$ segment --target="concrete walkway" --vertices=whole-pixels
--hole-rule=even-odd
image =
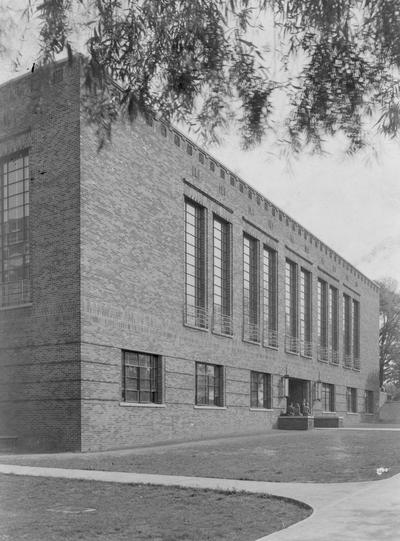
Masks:
[[[253,481],[131,473],[123,472],[83,470],[58,468],[35,467],[0,464],[0,473],[9,474],[86,480],[123,483],[138,483],[196,488],[245,491],[251,493],[261,493],[290,498],[304,502],[313,508],[314,513],[303,521],[288,528],[259,539],[258,541],[330,541],[335,539],[361,541],[380,541],[397,539],[400,525],[400,474],[388,479],[378,481],[343,483],[285,483]]]

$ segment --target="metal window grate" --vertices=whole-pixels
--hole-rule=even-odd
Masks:
[[[260,341],[259,302],[259,296],[258,271],[259,265],[258,244],[257,240],[245,234],[243,240],[243,339],[258,342]]]
[[[206,228],[205,209],[192,201],[186,200],[185,205],[185,303],[184,316],[186,324],[203,328],[208,328],[207,286],[206,277]]]
[[[287,352],[294,353],[299,353],[299,341],[298,337],[296,337],[286,334],[285,337],[285,348]]]

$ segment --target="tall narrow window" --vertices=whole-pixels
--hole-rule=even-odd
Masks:
[[[374,392],[369,390],[366,390],[365,393],[365,413],[369,413],[370,414],[374,413]]]
[[[330,285],[329,290],[329,341],[330,361],[335,364],[339,364],[338,339],[338,289]]]
[[[318,282],[318,358],[321,360],[328,361],[328,294],[327,283],[324,281],[319,279]]]
[[[356,369],[360,369],[360,306],[359,301],[353,300],[353,367]]]
[[[185,320],[186,324],[202,328],[208,328],[208,321],[206,271],[206,230],[205,209],[202,207],[186,199],[185,206]]]
[[[4,160],[0,165],[0,293],[0,306],[10,306],[19,305],[30,302],[31,298],[30,283],[30,254],[29,231],[29,158],[27,152],[12,159]]]
[[[203,363],[196,363],[196,405],[211,406],[223,406],[223,366]]]
[[[125,402],[144,403],[162,403],[162,374],[161,359],[159,356],[136,352],[128,351],[123,351],[123,381],[122,398]]]
[[[347,412],[352,413],[356,413],[357,411],[357,389],[355,388],[347,387],[346,390],[347,408]]]
[[[311,309],[311,273],[305,269],[301,269],[300,280],[300,330],[301,354],[308,357],[312,357],[312,339],[311,332],[312,334],[311,324],[312,320]]]
[[[286,260],[285,275],[285,346],[287,351],[294,353],[299,353],[298,327],[298,304],[297,265],[293,261]]]
[[[214,243],[213,262],[213,328],[216,332],[229,335],[232,335],[231,278],[231,236],[229,223],[217,217],[214,217],[213,224],[213,239]]]
[[[263,408],[267,409],[271,408],[271,378],[270,374],[255,372],[251,371],[250,398],[250,406],[253,408]]]
[[[343,345],[344,365],[347,367],[352,367],[352,333],[351,310],[351,300],[348,295],[344,294],[343,297]]]
[[[278,347],[278,327],[277,304],[277,252],[264,246],[263,255],[263,330],[263,343],[267,346]]]
[[[258,245],[258,241],[251,237],[244,235],[243,242],[243,320],[244,325],[243,334],[243,338],[250,341],[259,342],[260,338],[259,321],[259,289],[258,270],[259,266]]]
[[[334,384],[322,383],[322,403],[323,411],[327,412],[331,412],[335,411],[335,409]]]

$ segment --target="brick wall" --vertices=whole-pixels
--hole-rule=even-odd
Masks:
[[[82,338],[84,345],[82,359],[82,448],[87,449],[126,446],[164,440],[208,437],[216,434],[264,430],[272,426],[286,402],[281,396],[281,378],[287,371],[291,377],[336,384],[336,411],[345,417],[345,423],[360,422],[360,414],[346,414],[346,386],[359,388],[359,411],[363,410],[363,389],[377,390],[377,364],[378,294],[375,286],[313,237],[305,236],[305,231],[279,211],[275,211],[237,178],[232,186],[228,172],[222,179],[219,164],[211,171],[208,156],[201,165],[196,147],[189,156],[185,139],[180,137],[180,147],[175,144],[177,134],[167,128],[165,137],[158,122],[150,126],[139,118],[133,126],[122,124],[114,128],[112,143],[98,153],[95,139],[90,129],[83,127],[81,154],[82,178]],[[188,196],[208,209],[208,236],[210,240],[213,212],[233,224],[233,338],[183,326],[184,276],[184,196]],[[279,251],[279,345],[278,350],[244,342],[242,338],[242,236],[244,231]],[[319,276],[339,289],[340,330],[342,325],[342,293],[346,292],[361,303],[361,371],[351,370],[317,361],[317,280]],[[284,347],[284,278],[286,257],[312,272],[313,300],[313,359],[286,353]],[[162,407],[133,406],[121,405],[121,353],[123,349],[163,355],[165,375],[165,399]],[[195,408],[195,360],[223,365],[225,370],[226,409]],[[249,406],[250,370],[272,373],[273,407],[271,411],[252,411]],[[212,306],[212,240],[208,244],[208,307]],[[322,409],[320,403],[314,402],[315,413]],[[339,351],[343,347],[340,334]]]
[[[41,69],[0,87],[0,117],[4,120],[0,125],[0,160],[16,152],[29,150],[30,166],[30,236],[32,302],[29,306],[0,309],[0,349],[1,417],[0,434],[17,435],[20,447],[80,449],[80,288],[79,137],[79,97],[80,77],[78,64],[69,67],[66,63],[55,68],[63,71],[63,80],[55,82],[52,69]]]
[[[210,159],[193,146],[189,155],[186,140],[176,132],[157,123],[150,125],[139,118],[134,126],[124,122],[114,128],[112,142],[99,152],[94,134],[79,116],[79,66],[63,63],[63,79],[56,83],[51,69],[40,71],[0,87],[0,159],[28,147],[31,165],[32,302],[29,306],[0,310],[0,365],[1,403],[0,434],[16,434],[23,445],[33,448],[98,449],[171,440],[202,438],[225,433],[264,431],[272,426],[285,404],[281,389],[281,377],[287,372],[290,377],[336,384],[336,411],[345,417],[345,423],[359,423],[362,414],[346,414],[346,386],[358,388],[359,411],[363,410],[363,389],[378,391],[378,288],[273,205],[215,162],[212,171]],[[233,337],[226,337],[183,326],[184,280],[184,196],[206,207],[210,239],[213,212],[233,224]],[[243,231],[278,251],[279,297],[279,347],[275,349],[242,341],[242,317]],[[361,302],[361,371],[357,371],[317,361],[316,294],[318,276],[339,289],[340,330],[343,291]],[[284,278],[286,257],[312,272],[313,288],[313,359],[284,352]],[[164,378],[164,403],[158,406],[140,406],[121,404],[121,365],[123,349],[162,355]],[[200,408],[195,406],[195,361],[218,363],[225,368],[225,406],[221,408]],[[250,370],[272,374],[272,410],[250,410]],[[212,241],[208,242],[208,305],[212,308]],[[321,409],[319,402],[313,403],[315,413]]]

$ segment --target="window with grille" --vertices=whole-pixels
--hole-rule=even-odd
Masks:
[[[366,390],[365,393],[365,413],[370,413],[370,414],[374,413],[374,392],[369,390]]]
[[[353,343],[353,366],[356,370],[360,368],[360,304],[357,300],[353,300]]]
[[[348,367],[352,367],[352,329],[351,306],[351,300],[349,296],[343,293],[343,345],[344,365]]]
[[[328,360],[328,290],[327,283],[319,278],[318,280],[318,291],[317,293],[318,297],[317,302],[318,300],[318,358],[321,360]]]
[[[298,287],[297,264],[289,260],[286,260],[285,273],[285,334],[286,350],[293,353],[299,353],[298,327]]]
[[[135,403],[162,403],[162,365],[160,356],[144,353],[128,351],[123,351],[123,374],[122,397],[123,401]]]
[[[271,378],[270,374],[255,372],[251,371],[250,394],[250,404],[251,408],[259,408],[270,409],[272,404],[271,395]]]
[[[206,213],[205,208],[187,199],[185,202],[185,323],[189,325],[201,328],[208,328],[207,290],[206,273]]]
[[[337,364],[339,363],[338,330],[338,319],[339,315],[338,308],[338,289],[330,285],[329,290],[329,323],[328,321],[329,336],[328,337],[329,341],[330,359],[332,363]]]
[[[231,227],[229,223],[214,215],[213,226],[213,324],[213,330],[218,333],[231,335],[233,331],[232,324],[232,301],[231,258]]]
[[[29,230],[29,157],[27,152],[0,162],[0,292],[0,306],[10,306],[28,303],[31,299],[30,280],[30,253]]]
[[[305,269],[301,269],[300,278],[300,330],[301,354],[308,357],[312,357],[312,309],[311,286],[311,273]]]
[[[326,383],[322,383],[322,403],[323,411],[330,412],[336,411],[335,410],[335,404],[334,385],[332,384]]]
[[[278,297],[277,272],[277,252],[270,248],[264,246],[263,255],[263,339],[263,343],[267,346],[278,347],[278,313],[277,309]]]
[[[196,363],[196,405],[211,406],[216,406],[221,407],[224,405],[223,396],[223,366],[204,363]]]
[[[357,411],[357,389],[355,388],[348,387],[346,388],[347,408],[347,412],[352,413],[356,413]]]
[[[256,342],[260,341],[259,318],[259,267],[258,241],[248,235],[244,235],[243,242],[243,307],[244,329],[243,335],[244,339]]]

